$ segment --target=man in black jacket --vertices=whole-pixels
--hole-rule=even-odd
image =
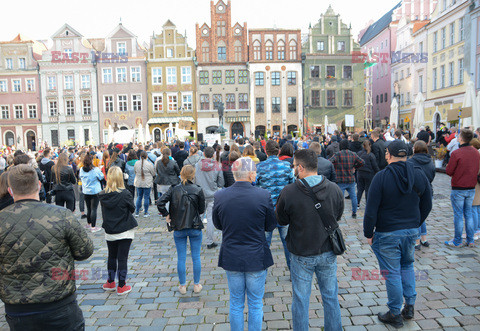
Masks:
[[[432,207],[432,193],[430,184],[422,170],[407,162],[407,145],[399,140],[393,140],[387,148],[386,156],[389,165],[383,170],[376,174],[370,186],[364,220],[364,234],[378,259],[381,272],[386,281],[388,300],[387,304],[389,311],[385,313],[379,313],[377,318],[384,323],[399,327],[403,326],[403,318],[412,319],[414,315],[414,304],[416,299],[414,261],[414,248],[419,226],[425,221]],[[404,297],[406,306],[401,310]]]
[[[188,152],[184,150],[185,146],[184,142],[180,141],[178,144],[179,149],[175,154],[173,157],[177,163],[180,169],[181,170],[183,166],[184,162],[189,155],[189,153]]]
[[[332,182],[336,182],[336,174],[334,166],[330,161],[322,157],[321,154],[322,151],[321,146],[318,142],[314,142],[310,145],[309,149],[313,150],[317,155],[318,160],[317,173],[318,175],[322,175]]]
[[[286,238],[288,250],[291,254],[291,272],[293,299],[292,304],[293,330],[308,330],[309,324],[309,303],[311,290],[312,274],[316,274],[323,301],[324,310],[325,330],[341,330],[341,316],[338,298],[337,261],[336,255],[332,251],[332,247],[323,223],[325,221],[335,226],[342,216],[344,208],[344,199],[341,191],[337,185],[329,181],[323,175],[317,175],[317,155],[313,150],[306,149],[295,152],[293,165],[294,163],[295,174],[300,180],[288,185],[283,189],[277,202],[276,211],[277,220],[280,225],[289,225],[288,233]],[[321,219],[316,208],[316,204],[309,196],[309,189],[313,191],[327,219]]]
[[[253,144],[254,149],[257,157],[260,161],[261,162],[265,161],[267,159],[267,155],[262,151],[260,147],[261,147],[260,142],[256,141]]]
[[[373,142],[372,147],[372,151],[375,156],[377,163],[379,169],[382,170],[387,166],[387,163],[385,157],[386,145],[384,140],[380,138],[380,134],[377,130],[373,130],[375,131],[372,131],[371,136]]]
[[[51,157],[51,152],[50,148],[46,148],[43,153],[43,158],[39,164],[39,168],[42,172],[45,178],[45,189],[47,193],[51,190],[53,178],[52,177],[52,168],[55,163],[50,159]],[[51,196],[47,194],[46,199],[46,203],[51,203]]]

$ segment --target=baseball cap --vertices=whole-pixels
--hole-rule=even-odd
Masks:
[[[395,140],[391,142],[390,143],[387,147],[389,154],[395,157],[406,157],[407,155],[408,148],[406,144],[403,141],[399,140]]]

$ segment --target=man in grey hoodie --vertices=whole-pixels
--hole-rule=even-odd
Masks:
[[[196,171],[195,179],[197,185],[201,186],[205,195],[207,224],[207,228],[206,232],[207,236],[207,248],[210,249],[217,246],[213,239],[214,226],[212,220],[212,211],[215,192],[224,187],[224,179],[222,169],[220,164],[214,160],[214,149],[211,147],[206,147],[204,151],[204,157],[195,165]]]

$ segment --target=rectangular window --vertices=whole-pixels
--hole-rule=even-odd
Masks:
[[[158,68],[152,68],[152,81],[153,85],[161,85],[162,83],[162,68],[160,67]]]
[[[433,71],[433,76],[432,81],[433,79],[432,86],[433,90],[436,90],[437,88],[437,68],[434,68]]]
[[[335,107],[336,105],[336,91],[334,90],[327,90],[327,107]]]
[[[419,52],[421,57],[423,57],[423,50],[424,52],[423,46],[423,42],[420,42],[419,45]]]
[[[128,104],[127,95],[117,95],[118,105],[118,111],[124,112],[128,111]]]
[[[455,42],[455,22],[454,22],[450,24],[450,45],[453,45]]]
[[[114,110],[113,96],[104,96],[104,111],[107,112],[113,112]]]
[[[182,93],[182,106],[185,112],[186,111],[192,111],[193,109],[193,105],[192,94],[190,93]]]
[[[287,98],[288,102],[288,112],[296,112],[297,110],[297,104],[296,97],[289,97]]]
[[[218,84],[222,84],[222,71],[220,70],[213,70],[212,73],[212,83],[217,85]]]
[[[287,81],[288,85],[296,85],[296,72],[294,71],[290,71],[288,72],[287,73]]]
[[[280,113],[281,109],[280,100],[282,98],[278,97],[272,97],[272,113]]]
[[[166,49],[167,53],[166,57],[168,58],[172,58],[174,55],[173,49],[172,48],[168,48]]]
[[[153,95],[153,112],[163,112],[163,97],[160,95]]]
[[[68,130],[67,131],[67,136],[68,140],[75,140],[75,131],[74,129],[70,129]]]
[[[316,107],[320,106],[320,90],[311,90],[311,105]]]
[[[443,50],[446,46],[446,29],[445,27],[441,29],[441,44]]]
[[[218,47],[218,60],[221,61],[225,61],[226,59],[226,47]]]
[[[209,62],[209,47],[207,46],[202,46],[202,52],[203,62]]]
[[[218,21],[217,24],[217,36],[224,37],[226,34],[226,22],[224,21]]]
[[[203,110],[209,110],[210,108],[210,99],[208,94],[204,94],[200,95],[200,109]]]
[[[21,105],[16,105],[14,106],[15,114],[15,119],[23,119],[23,106]]]
[[[272,72],[271,75],[271,80],[272,86],[279,86],[280,84],[280,72]]]
[[[67,58],[70,59],[72,59],[72,49],[64,49],[64,53],[65,53]]]
[[[459,84],[463,84],[464,82],[464,59],[460,59],[459,62]]]
[[[19,79],[15,79],[13,80],[12,81],[12,91],[15,92],[21,92],[21,81]]]
[[[166,68],[167,74],[167,85],[173,85],[177,83],[177,78],[176,67],[168,67]]]
[[[254,56],[254,60],[261,60],[261,46],[259,45],[255,45],[254,43],[253,50]]]
[[[423,75],[420,75],[419,78],[419,92],[422,93],[423,93]]]
[[[125,67],[121,67],[116,69],[117,79],[117,83],[123,83],[127,82],[127,78],[126,69]]]
[[[289,48],[290,61],[291,60],[296,60],[297,58],[297,45],[293,42],[291,42]]]
[[[277,54],[278,56],[278,60],[285,60],[285,46],[283,45],[278,45],[278,50]]]
[[[35,83],[34,79],[26,79],[26,86],[27,92],[31,92],[35,91]]]
[[[440,79],[441,85],[440,83],[440,88],[444,88],[445,86],[445,65],[442,65],[440,68],[440,77],[441,81]]]
[[[9,106],[5,105],[0,106],[2,119],[9,119]]]
[[[407,98],[406,104],[409,105],[410,103],[410,92],[407,92],[406,96],[407,95],[406,99]]]
[[[178,110],[178,104],[177,95],[175,94],[170,94],[168,95],[167,96],[168,108],[168,112],[177,112]]]
[[[90,87],[90,75],[81,75],[81,88],[84,89],[89,89]]]
[[[241,84],[247,84],[248,82],[248,71],[246,70],[238,70],[238,83]]]
[[[266,46],[266,60],[273,60],[273,46]]]
[[[51,140],[52,146],[59,146],[58,131],[59,130],[51,130]]]
[[[209,72],[204,70],[203,70],[199,72],[200,85],[208,85],[209,83]]]
[[[91,115],[91,100],[89,99],[83,99],[82,101],[83,115]]]
[[[343,69],[343,78],[346,79],[352,79],[352,66],[344,66]]]
[[[135,111],[142,111],[142,95],[140,94],[132,94],[132,110]]]
[[[338,41],[337,44],[337,52],[345,52],[345,41]]]
[[[324,41],[317,41],[317,51],[323,51],[325,50],[324,45],[325,45]]]
[[[69,116],[73,116],[75,114],[74,101],[75,100],[66,100],[66,115]]]
[[[26,62],[25,58],[19,58],[19,69],[25,69],[26,67]]]
[[[236,45],[235,47],[234,45],[235,61],[236,62],[241,62],[242,60],[242,46],[240,46]]]
[[[465,21],[463,16],[460,20],[459,35],[459,41],[463,41],[465,38],[464,23]]]
[[[255,85],[258,86],[263,86],[264,84],[264,73],[262,72],[255,72]]]
[[[108,84],[113,82],[112,73],[112,69],[110,68],[103,68],[102,71],[102,76],[103,82],[104,84]]]
[[[8,92],[8,87],[7,80],[0,80],[0,93],[3,92]]]
[[[438,48],[437,32],[434,32],[433,37],[433,52],[437,52]]]
[[[453,86],[454,84],[454,64],[455,63],[451,62],[449,64],[449,86]]]
[[[248,94],[246,93],[240,93],[238,97],[239,101],[239,109],[249,109],[248,102]]]
[[[10,58],[6,58],[6,69],[13,69],[13,60]]]
[[[259,113],[264,113],[264,98],[256,98],[256,112]]]
[[[58,114],[58,112],[57,101],[49,101],[49,112],[50,116],[57,116]]]
[[[388,101],[387,94],[386,92],[384,95],[384,101],[387,102]]]
[[[213,103],[214,109],[217,109],[220,102],[221,104],[223,100],[222,98],[222,95],[220,94],[213,94]]]
[[[181,67],[181,74],[182,84],[191,84],[191,67],[185,66],[187,67]]]
[[[225,73],[225,83],[228,84],[235,84],[235,71],[233,70],[226,70]]]
[[[327,77],[326,75],[327,80],[329,78],[335,78],[335,66],[327,66],[326,70],[327,72]]]
[[[131,82],[141,82],[141,68],[139,67],[132,67],[130,68],[131,72]]]
[[[236,109],[235,94],[226,94],[226,109]]]
[[[126,42],[117,42],[117,53],[120,55],[125,55],[127,52]]]
[[[320,72],[320,67],[318,66],[311,66],[310,69],[310,77],[313,78],[319,78]]]

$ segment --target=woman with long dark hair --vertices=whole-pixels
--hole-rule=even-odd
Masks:
[[[135,216],[138,217],[141,206],[142,198],[144,202],[144,217],[149,217],[148,209],[150,202],[150,194],[153,183],[153,180],[155,176],[155,170],[153,164],[147,160],[148,155],[144,150],[140,154],[140,160],[135,163],[134,168],[135,177],[134,180],[134,185],[136,189],[137,193],[136,207]]]
[[[279,160],[284,161],[290,163],[290,164],[293,169],[293,161],[294,149],[293,145],[289,143],[285,143],[280,150],[279,155]]]
[[[75,209],[75,199],[74,186],[73,186],[76,182],[76,178],[74,173],[72,167],[68,165],[68,157],[66,153],[61,153],[56,161],[56,164],[52,168],[53,186],[53,190],[55,193],[55,205],[65,207],[73,212]]]
[[[123,173],[125,170],[125,162],[118,156],[120,152],[121,151],[117,148],[115,148],[112,152],[111,150],[111,155],[107,165],[106,172],[108,177],[108,171],[110,167],[115,166],[119,167],[122,171]]]
[[[0,176],[0,210],[1,210],[5,208],[14,203],[14,201],[12,197],[8,191],[8,174],[7,172],[3,172]]]
[[[158,186],[158,192],[161,194],[165,194],[172,185],[177,185],[180,181],[179,177],[180,171],[179,167],[175,160],[171,158],[171,150],[165,147],[162,151],[162,158],[156,162],[156,175],[155,182]]]
[[[99,202],[98,194],[101,190],[101,180],[104,179],[104,175],[99,168],[93,166],[93,159],[91,155],[87,153],[83,160],[83,166],[80,170],[79,176],[81,180],[82,184],[82,189],[87,207],[87,220],[88,226],[91,230],[91,232],[98,232],[102,228],[96,227],[97,211],[98,206]]]
[[[363,149],[358,152],[358,156],[364,161],[364,166],[357,169],[357,205],[359,206],[363,192],[365,192],[365,200],[367,200],[368,195],[369,187],[375,175],[379,170],[379,168],[374,154],[372,153],[370,140],[366,139],[362,145]]]

